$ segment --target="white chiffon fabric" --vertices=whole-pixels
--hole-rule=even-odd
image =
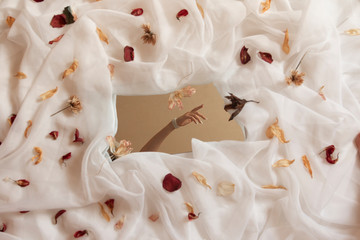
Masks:
[[[197,0],[204,10],[203,19],[194,0],[138,0],[134,1],[116,0],[71,0],[35,2],[31,0],[1,0],[0,5],[0,142],[0,178],[29,179],[29,187],[21,188],[12,183],[0,181],[0,224],[5,223],[8,229],[0,235],[0,239],[71,239],[76,231],[85,229],[90,233],[82,239],[247,239],[292,239],[360,239],[360,168],[359,157],[353,141],[360,128],[360,37],[344,34],[345,30],[360,27],[360,3],[356,0],[340,1],[308,0],[304,1],[274,0],[266,13],[260,13],[260,0],[231,1]],[[246,141],[204,142],[192,139],[192,153],[175,155],[156,152],[132,153],[111,162],[107,152],[106,136],[114,136],[117,130],[115,95],[147,95],[168,93],[188,85],[203,84],[213,82],[223,97],[231,92],[242,98],[257,100],[260,104],[248,103],[234,121],[245,125],[248,135]],[[49,26],[52,17],[71,5],[79,17],[75,23],[59,29]],[[306,73],[304,84],[300,86],[289,86],[284,82],[286,77],[306,52],[299,70]],[[63,107],[71,95],[79,96],[84,109],[79,115],[64,111],[50,118],[50,115]],[[265,134],[267,127],[277,119],[290,143],[282,144],[276,138],[268,139]],[[170,172],[182,181],[181,189],[171,194],[162,188],[162,180]],[[328,164],[318,152],[333,143],[340,154],[339,161],[334,165]],[[98,203],[111,198],[115,199],[114,217],[108,223],[101,215]],[[152,31],[157,34],[157,42],[154,46],[141,42],[143,31],[140,26],[150,22]],[[235,193],[227,197],[218,196],[215,189],[222,180],[235,183]],[[281,158],[296,159],[289,168],[274,169],[271,165]],[[191,202],[200,217],[193,221],[187,221],[187,210],[184,202]],[[285,28],[289,31],[291,52],[287,55],[281,49]],[[245,65],[240,64],[239,52],[244,45],[249,49],[251,61]],[[135,60],[124,63],[123,48],[128,45],[135,49]],[[70,66],[74,59],[79,59],[79,68],[62,81],[62,72]],[[35,166],[31,160],[35,146],[43,149],[43,161]],[[194,170],[204,175],[212,189],[200,185],[191,174]],[[315,177],[310,177],[301,160],[302,155],[308,155]],[[39,101],[39,95],[56,87],[60,88],[53,97],[44,101]],[[274,61],[271,65],[258,56],[259,51],[272,53]],[[84,145],[72,143],[76,127],[85,141]],[[102,42],[96,34],[97,26],[108,36],[109,44]],[[135,17],[129,14],[133,8],[144,8],[144,15]],[[114,230],[114,224],[123,216],[127,217],[121,230]],[[23,138],[28,119],[34,122],[28,138]],[[69,151],[72,156],[63,167],[58,160]],[[178,20],[174,16],[182,9],[188,9],[189,15]],[[287,190],[260,188],[269,184],[286,186]],[[59,138],[55,141],[48,137],[48,132],[59,130]],[[6,23],[6,16],[14,16],[16,20],[10,29]],[[18,114],[14,123],[10,128],[7,119],[13,113]],[[61,209],[67,210],[54,225],[54,216]],[[52,45],[47,43],[61,34],[65,34],[61,41]],[[114,78],[109,77],[108,63],[115,66]],[[147,217],[158,212],[160,219],[153,223]],[[18,72],[26,73],[27,79],[18,79],[13,76]],[[323,84],[326,102],[319,96],[318,91]]]

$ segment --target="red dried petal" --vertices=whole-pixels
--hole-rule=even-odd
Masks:
[[[5,232],[7,228],[7,226],[4,222],[2,225],[2,229],[1,227],[0,232]]]
[[[72,142],[79,142],[83,144],[84,143],[84,139],[79,137],[79,131],[77,128],[75,131],[74,137],[75,135],[75,140]]]
[[[58,211],[56,214],[54,220],[55,218],[55,224],[57,224],[57,221],[58,217],[59,217],[64,213],[67,211],[63,209],[63,210]]]
[[[333,145],[331,145],[325,148],[326,154],[327,155],[331,155],[335,150],[335,146]]]
[[[134,59],[134,49],[132,47],[128,46],[127,45],[124,49],[124,58],[125,62],[133,61]]]
[[[67,160],[71,158],[71,152],[68,153],[62,156],[62,160]]]
[[[60,28],[66,25],[66,16],[64,14],[60,14],[58,15],[54,15],[50,23],[50,25],[54,28]]]
[[[180,22],[180,17],[183,17],[188,15],[188,11],[185,9],[180,10],[177,14],[176,17]]]
[[[55,140],[57,139],[59,134],[58,131],[53,131],[48,134],[53,137],[54,141]]]
[[[339,154],[338,154],[336,159],[332,159],[331,155],[326,157],[327,162],[331,164],[335,164],[338,160],[339,158]]]
[[[27,187],[30,183],[28,180],[24,179],[19,179],[21,180],[15,180],[15,182],[18,186],[23,187]]]
[[[110,199],[105,202],[105,203],[109,209],[112,215],[114,216],[113,213],[114,205],[114,201],[116,200],[112,199]]]
[[[9,118],[8,119],[10,126],[12,125],[15,120],[17,115],[15,114],[11,114]]]
[[[182,184],[181,180],[174,176],[170,173],[166,175],[163,180],[163,188],[168,191],[171,192],[173,192],[181,188]]]
[[[273,62],[272,55],[269,53],[263,52],[259,52],[260,57],[265,61],[271,64]]]
[[[36,2],[43,2],[45,0],[33,0]]]
[[[61,40],[64,35],[63,33],[62,35],[61,35],[50,41],[49,40],[49,44],[54,44],[52,43],[59,42]]]
[[[248,63],[251,59],[251,58],[247,51],[248,49],[248,47],[247,49],[244,45],[242,49],[241,48],[240,57],[241,63],[244,64]]]
[[[141,8],[135,8],[137,9],[133,9],[131,13],[131,15],[138,16],[139,16],[143,14],[143,9]]]
[[[195,213],[188,213],[188,217],[189,221],[194,220],[198,218],[199,218],[200,212],[197,216]]]
[[[85,235],[85,234],[88,235],[88,231],[86,230],[82,230],[75,232],[74,235],[75,238],[79,238]]]
[[[24,214],[29,212],[31,211],[19,211],[19,213]]]

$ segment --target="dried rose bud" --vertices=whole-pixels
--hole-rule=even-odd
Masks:
[[[7,226],[4,222],[2,225],[2,228],[0,228],[0,232],[5,232],[7,228]]]
[[[19,211],[19,213],[24,214],[29,212],[31,211],[26,211],[28,210],[24,211]]]
[[[58,15],[54,15],[50,23],[50,25],[54,28],[61,28],[66,25],[66,18],[65,14],[60,14]]]
[[[79,142],[83,144],[84,143],[84,139],[79,137],[79,131],[76,127],[75,134],[74,132],[75,140],[74,138],[73,142]]]
[[[272,55],[269,53],[263,52],[259,52],[260,57],[265,61],[271,64],[273,62]]]
[[[85,235],[85,234],[88,235],[88,231],[86,230],[82,230],[75,232],[74,235],[75,238],[79,238]]]
[[[134,59],[134,49],[132,47],[128,46],[127,45],[124,49],[124,61],[126,62],[133,61]]]
[[[168,191],[171,192],[173,192],[181,188],[182,184],[181,180],[180,180],[174,176],[170,173],[166,175],[163,180],[163,188]]]
[[[137,9],[133,9],[131,13],[131,15],[135,16],[139,16],[143,14],[143,9],[141,8],[135,8]]]
[[[55,218],[55,224],[57,224],[57,221],[58,217],[59,217],[64,213],[67,211],[63,209],[59,211],[56,213],[54,220]]]
[[[240,59],[242,64],[244,64],[248,63],[251,59],[251,58],[247,51],[248,51],[248,47],[247,49],[245,46],[243,46],[240,52]]]
[[[58,131],[53,131],[48,134],[53,137],[54,141],[55,140],[57,139],[59,134]]]
[[[177,20],[181,21],[180,20],[180,17],[183,17],[188,15],[188,11],[185,9],[183,9],[179,11],[176,16]]]
[[[105,203],[109,209],[112,215],[114,216],[113,212],[114,206],[114,201],[116,200],[112,199],[110,199],[105,202]]]

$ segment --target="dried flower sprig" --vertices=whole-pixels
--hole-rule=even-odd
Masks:
[[[181,99],[184,97],[190,97],[194,94],[196,93],[196,89],[190,86],[188,86],[181,89],[171,93],[168,100],[168,109],[171,110],[177,105],[179,109],[183,109],[183,105]]]
[[[156,34],[151,31],[151,27],[149,23],[145,24],[144,24],[141,26],[144,31],[144,35],[141,38],[145,44],[150,44],[155,45],[156,43]]]
[[[289,86],[292,82],[293,83],[297,86],[300,86],[304,81],[303,77],[305,76],[305,73],[299,72],[297,70],[299,67],[304,58],[307,53],[307,51],[302,57],[294,70],[291,70],[291,72],[290,76],[286,77],[285,81]]]
[[[126,140],[121,140],[120,143],[117,142],[113,136],[107,136],[106,140],[108,141],[110,147],[109,148],[109,154],[112,160],[114,160],[122,156],[129,154],[134,149],[132,148],[131,147],[131,142]]]
[[[242,99],[238,98],[238,97],[231,93],[228,94],[230,94],[229,96],[225,96],[225,98],[229,99],[231,102],[231,103],[224,106],[224,110],[227,111],[231,109],[233,109],[235,110],[231,115],[229,119],[229,121],[233,120],[233,118],[239,114],[247,102],[250,102],[259,103],[258,101]]]
[[[82,110],[82,106],[80,100],[77,96],[73,95],[75,96],[71,96],[67,102],[68,102],[68,106],[52,114],[51,117],[69,108],[70,108],[71,111],[76,114],[80,112]]]

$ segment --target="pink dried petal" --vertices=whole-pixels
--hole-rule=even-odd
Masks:
[[[76,128],[74,136],[75,136],[75,140],[74,138],[73,142],[79,142],[83,144],[84,143],[84,139],[79,137],[79,130]]]
[[[173,192],[181,188],[182,184],[181,180],[174,176],[170,173],[166,175],[163,180],[163,184],[162,184],[164,189],[170,192]]]
[[[114,216],[113,212],[114,206],[114,199],[110,199],[105,202],[105,203],[109,209],[112,215]]]
[[[0,232],[5,232],[7,228],[7,226],[4,222],[2,225],[2,228],[0,228]]]
[[[177,14],[176,17],[180,22],[180,17],[183,17],[188,15],[188,11],[185,9],[180,10]]]
[[[53,131],[48,134],[53,137],[54,141],[55,140],[57,139],[59,134],[58,131]]]
[[[71,158],[71,152],[68,153],[62,156],[62,160],[67,160]]]
[[[57,221],[58,217],[59,217],[64,213],[67,211],[63,209],[59,211],[56,213],[54,220],[55,218],[55,224],[57,224]]]
[[[88,231],[86,230],[82,230],[75,232],[74,235],[75,238],[79,238],[85,235],[85,234],[88,235]]]
[[[247,51],[248,51],[248,47],[247,49],[245,46],[243,46],[240,52],[240,59],[242,64],[244,64],[248,63],[251,59],[251,58]]]
[[[127,45],[124,49],[124,58],[125,62],[133,61],[134,59],[134,49],[132,47],[128,46]]]
[[[265,61],[271,64],[273,62],[272,55],[269,53],[263,52],[259,52],[260,57]]]
[[[141,8],[135,8],[137,9],[133,9],[131,13],[131,15],[135,16],[139,16],[143,14],[143,9]]]
[[[50,25],[54,28],[60,28],[66,25],[66,16],[64,14],[60,14],[58,15],[54,15],[50,23]]]

